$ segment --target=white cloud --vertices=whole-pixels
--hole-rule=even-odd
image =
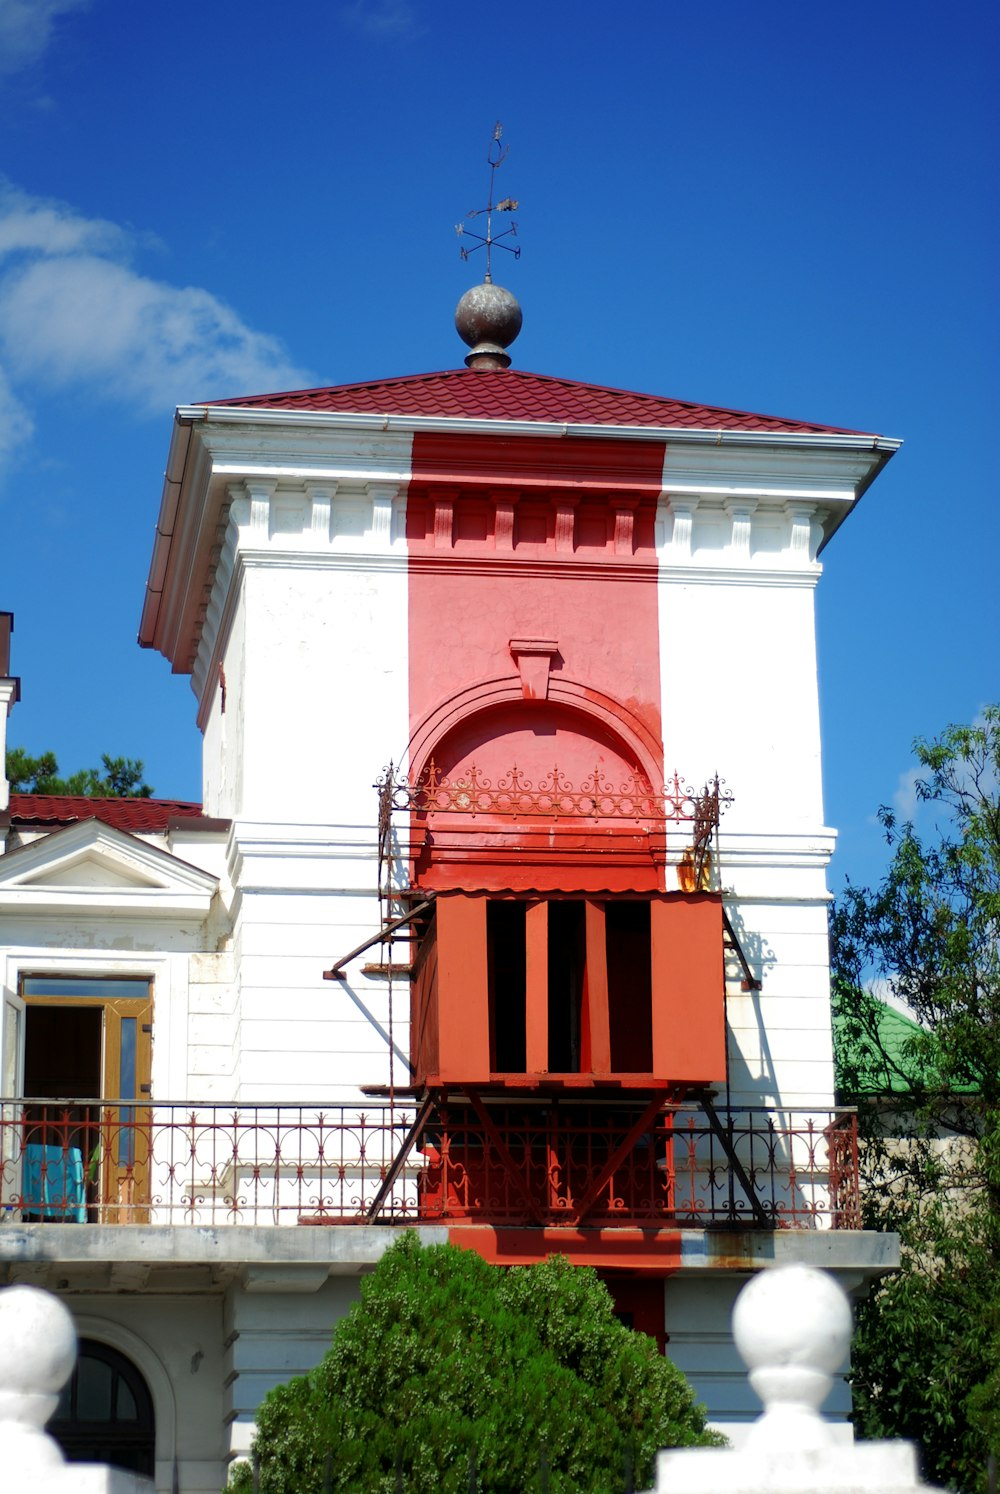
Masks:
[[[51,255],[84,252],[125,252],[129,245],[129,236],[122,228],[109,221],[83,218],[63,203],[33,197],[0,178],[0,258],[33,251]]]
[[[33,422],[27,409],[14,393],[1,366],[0,369],[0,471],[6,460],[11,456],[29,439],[33,432]]]
[[[893,797],[893,806],[900,822],[919,822],[921,815],[927,812],[927,802],[918,789],[919,783],[929,783],[933,775],[927,767],[912,765],[900,774]],[[982,754],[982,760],[974,752],[972,762],[964,766],[959,764],[956,770],[956,781],[986,797],[995,797],[998,789],[997,774],[989,754]],[[945,802],[934,800],[932,811],[937,821],[948,821],[952,815]],[[969,725],[973,730],[987,727],[987,707],[980,706]],[[974,781],[972,775],[975,768],[979,770]]]
[[[913,766],[901,773],[893,797],[893,806],[900,821],[907,822],[914,820],[921,801],[917,792],[917,784],[924,776],[924,769]]]
[[[128,266],[92,254],[41,259],[17,271],[0,283],[0,317],[8,365],[17,374],[50,386],[85,385],[91,395],[121,398],[149,412],[192,400],[304,385],[309,379],[289,362],[276,338],[252,330],[230,308],[204,289],[172,286],[140,275]]]
[[[57,18],[71,12],[87,8],[90,0],[0,0],[0,74],[11,74],[37,60],[48,47]]]
[[[411,37],[419,34],[422,29],[410,0],[352,0],[352,3],[342,6],[341,15],[346,24],[356,32],[378,37],[394,38]]]
[[[235,311],[204,288],[176,286],[141,274],[128,260],[136,235],[112,222],[85,218],[64,204],[38,199],[0,182],[0,420],[7,422],[0,445],[0,464],[31,436],[32,420],[23,400],[23,385],[37,396],[56,390],[78,390],[90,399],[115,399],[143,413],[167,412],[177,403],[310,385],[311,377],[291,362],[278,339],[249,327]]]

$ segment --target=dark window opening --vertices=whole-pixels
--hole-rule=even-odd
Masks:
[[[152,1398],[144,1378],[134,1364],[116,1349],[93,1340],[81,1339],[76,1369],[63,1390],[58,1407],[47,1428],[70,1463],[101,1463],[150,1477],[154,1475],[155,1445],[155,1422]]]
[[[596,901],[554,897],[540,904],[532,899],[504,898],[488,899],[486,911],[489,1042],[489,1067],[492,1074],[522,1074],[526,1072],[530,1002],[544,1003],[547,1017],[547,1049],[542,1063],[549,1073],[579,1074],[598,1063],[616,1074],[650,1075],[653,1069],[653,1018],[651,912],[649,899],[627,898]],[[589,1023],[602,1023],[605,1003],[610,1053],[597,1060],[591,1050],[594,1039]],[[530,934],[543,962],[541,970],[528,965],[528,938]],[[599,959],[595,970],[588,970],[588,956],[594,953],[604,946],[606,978]]]
[[[23,1112],[22,1219],[26,1222],[88,1222],[88,1206],[93,1200],[93,1186],[88,1187],[88,1167],[91,1157],[100,1151],[100,1111],[96,1107],[77,1104],[37,1105],[26,1103]],[[85,1007],[28,1005],[25,1012],[25,1059],[24,1092],[26,1098],[58,1098],[61,1102],[99,1097],[102,1083],[103,1015],[101,1007]]]
[[[490,1068],[493,1073],[523,1073],[526,1067],[526,904],[514,901],[491,901],[487,907],[487,927],[490,1040]]]
[[[548,1069],[554,1073],[576,1073],[581,1071],[581,1034],[586,955],[585,904],[581,901],[555,900],[548,904]]]
[[[650,905],[644,901],[609,902],[605,906],[609,1017],[612,1070],[617,1073],[648,1073],[652,1071],[652,994]]]
[[[98,1222],[101,1209],[134,1207],[144,1164],[142,1130],[133,1124],[138,1113],[127,1107],[115,1111],[85,1102],[111,1099],[133,1101],[150,1093],[152,992],[149,979],[23,976],[20,990],[25,1001],[24,1040],[22,1216],[25,1221]],[[120,1217],[104,1214],[102,1223]],[[134,1213],[128,1222],[140,1222]]]
[[[95,1098],[101,1094],[102,1073],[103,1012],[99,1006],[84,1007],[29,1005],[25,1012],[26,1031],[24,1092],[26,1097]]]

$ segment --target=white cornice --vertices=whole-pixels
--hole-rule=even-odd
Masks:
[[[287,570],[327,569],[372,572],[406,572],[409,563],[406,553],[383,553],[336,551],[313,552],[282,550],[241,550],[237,556],[237,571],[256,568],[277,568]]]
[[[223,541],[227,507],[234,484],[275,483],[335,485],[336,497],[320,495],[330,512],[358,486],[396,484],[400,512],[410,478],[412,438],[419,432],[546,438],[555,443],[569,437],[665,444],[661,491],[667,499],[697,498],[710,503],[733,499],[756,500],[762,504],[804,501],[821,505],[824,543],[900,442],[888,437],[820,432],[784,432],[574,424],[539,421],[496,420],[211,406],[183,406],[177,412],[140,631],[140,641],[163,652],[179,673],[192,669],[202,622],[212,603],[212,584]],[[312,558],[293,558],[294,547],[275,544],[282,565],[314,565]],[[753,585],[781,572],[776,584],[788,584],[783,567],[753,570]],[[489,463],[462,475],[471,484],[489,479]],[[699,580],[721,580],[728,567],[699,568]],[[367,548],[364,541],[338,553],[360,557]],[[314,543],[323,530],[314,517],[310,530]],[[200,651],[199,668],[204,668],[212,645]],[[553,448],[552,479],[557,481],[558,453]],[[615,477],[608,473],[608,491],[615,491]]]
[[[228,871],[232,882],[242,896],[248,893],[301,891],[324,897],[377,896],[377,827],[373,820],[370,825],[340,826],[303,823],[273,823],[241,820],[234,822],[227,850]],[[344,863],[354,875],[332,893],[327,873],[322,871],[320,882],[311,885],[314,874],[304,869],[332,862]],[[372,884],[359,885],[358,874],[370,876]],[[265,876],[262,869],[265,865],[270,869]]]
[[[902,441],[878,435],[819,432],[784,432],[662,426],[638,426],[389,414],[369,414],[323,411],[192,405],[178,407],[177,416],[180,421],[243,425],[362,429],[381,432],[426,432],[538,436],[556,439],[569,436],[620,440],[725,445],[827,448],[891,453],[898,449]]]
[[[720,860],[722,882],[726,883],[728,874],[752,869],[781,870],[792,868],[809,868],[820,870],[826,867],[835,849],[838,832],[830,827],[820,827],[812,831],[782,833],[773,835],[725,829],[720,832]]]
[[[703,564],[693,561],[678,565],[663,561],[659,568],[659,579],[661,583],[739,587],[749,586],[815,588],[822,573],[822,566],[818,564],[808,570],[747,565],[733,566]]]

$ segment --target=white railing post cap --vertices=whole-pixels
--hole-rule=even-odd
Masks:
[[[764,1404],[764,1413],[751,1430],[748,1447],[782,1449],[828,1446],[832,1440],[831,1431],[818,1412],[832,1387],[834,1374],[848,1356],[852,1330],[852,1315],[845,1293],[830,1275],[812,1267],[795,1263],[784,1268],[761,1270],[742,1290],[734,1307],[732,1323],[735,1343],[750,1372],[750,1383]]]
[[[764,1404],[764,1412],[736,1448],[692,1448],[662,1451],[658,1456],[656,1490],[661,1494],[813,1494],[935,1494],[919,1480],[914,1446],[904,1441],[843,1442],[822,1419],[819,1411],[848,1352],[853,1322],[847,1296],[832,1275],[801,1264],[761,1269],[742,1290],[733,1309],[733,1338],[749,1369],[751,1383]]]
[[[15,1471],[22,1481],[31,1473],[42,1473],[63,1464],[61,1448],[44,1432],[44,1425],[58,1405],[59,1392],[72,1372],[77,1352],[76,1332],[71,1314],[61,1301],[38,1288],[18,1284],[0,1290],[0,1459],[7,1475],[12,1477]]]

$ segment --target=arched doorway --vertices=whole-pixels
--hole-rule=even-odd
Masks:
[[[151,1477],[154,1473],[155,1443],[155,1420],[152,1398],[145,1379],[132,1361],[119,1351],[96,1340],[84,1338],[80,1340],[76,1369],[64,1388],[56,1411],[47,1428],[71,1463],[102,1463]]]

